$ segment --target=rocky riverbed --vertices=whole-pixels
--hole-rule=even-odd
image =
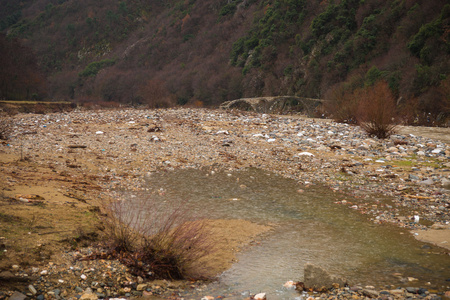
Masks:
[[[115,261],[106,260],[84,261],[76,260],[92,250],[83,247],[96,233],[96,213],[102,201],[116,198],[119,189],[140,191],[145,183],[144,176],[152,172],[189,168],[203,169],[214,172],[253,168],[260,168],[294,179],[304,186],[319,185],[336,192],[348,195],[350,200],[335,202],[366,215],[375,224],[390,223],[410,230],[415,237],[440,247],[441,255],[447,255],[450,248],[450,189],[450,148],[447,143],[450,129],[434,132],[432,138],[410,134],[418,130],[404,128],[386,140],[370,139],[359,127],[322,120],[307,119],[296,116],[277,116],[243,112],[202,109],[181,109],[147,110],[124,109],[120,110],[82,111],[41,115],[25,114],[10,117],[9,139],[0,144],[1,223],[0,240],[3,253],[0,257],[1,298],[20,299],[24,297],[66,299],[72,298],[93,299],[108,297],[149,297],[157,295],[167,298],[181,299],[187,292],[192,299],[206,297],[204,284],[199,282],[145,281],[128,273],[126,269]],[[409,287],[406,281],[404,287],[382,291],[382,287],[363,287],[337,288],[327,293],[301,296],[349,298],[356,299],[369,297],[392,298],[429,298],[444,297],[450,286],[437,291]],[[263,229],[248,233],[233,246],[238,248],[255,239]],[[210,295],[223,298],[242,299],[250,295]],[[240,234],[229,230],[229,236]],[[227,254],[228,263],[233,259]]]

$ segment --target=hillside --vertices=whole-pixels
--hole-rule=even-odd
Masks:
[[[96,103],[107,102],[137,104],[143,103],[155,107],[190,104],[200,106],[214,106],[224,101],[242,97],[292,95],[315,98],[332,99],[338,90],[349,90],[371,85],[380,79],[387,81],[400,109],[410,114],[410,121],[415,118],[439,120],[448,117],[450,110],[449,50],[450,6],[446,0],[418,1],[402,0],[352,0],[330,1],[282,0],[184,0],[152,1],[136,0],[124,1],[102,0],[28,0],[20,1],[0,0],[0,29],[5,33],[0,39],[0,49],[33,49],[29,51],[11,51],[1,64],[8,65],[5,61],[28,62],[29,72],[20,72],[11,63],[0,72],[0,97],[12,99],[37,98],[64,100],[73,100],[79,103]],[[36,73],[35,80],[18,80],[29,77]]]

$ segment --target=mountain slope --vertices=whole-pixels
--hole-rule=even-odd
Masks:
[[[272,95],[295,95],[317,98],[331,98],[334,90],[343,87],[350,89],[372,84],[379,79],[386,80],[399,101],[420,112],[430,112],[436,117],[449,109],[449,35],[450,5],[444,0],[420,1],[402,0],[352,0],[330,1],[284,0],[186,0],[152,1],[136,0],[124,1],[102,0],[30,0],[19,2],[1,0],[2,7],[7,7],[0,15],[0,28],[34,50],[41,69],[48,77],[47,97],[73,99],[86,102],[111,101],[127,103],[149,103],[154,106],[190,103],[200,105],[216,105],[224,101],[241,97]]]

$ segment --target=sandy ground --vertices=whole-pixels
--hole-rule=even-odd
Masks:
[[[450,229],[446,228],[448,229],[432,229],[425,231],[412,231],[416,239],[421,240],[419,241],[430,243],[443,248],[450,250]]]

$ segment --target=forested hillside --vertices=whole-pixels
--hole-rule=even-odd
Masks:
[[[408,114],[409,121],[425,116],[434,120],[448,117],[450,109],[450,58],[450,5],[447,0],[343,0],[339,1],[289,0],[130,0],[126,1],[108,0],[0,0],[0,49],[2,53],[0,73],[0,98],[23,99],[32,97],[38,99],[72,100],[81,103],[112,103],[145,104],[156,107],[187,104],[199,106],[210,106],[241,97],[289,95],[326,99],[334,99],[353,90],[370,86],[379,80],[385,80],[397,101],[397,106]]]

